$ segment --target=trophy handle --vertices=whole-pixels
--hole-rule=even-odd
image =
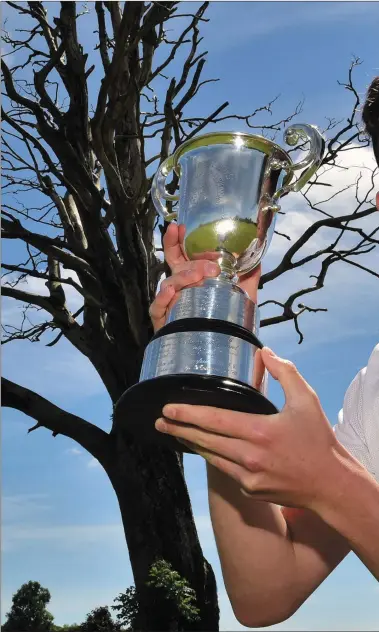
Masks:
[[[159,215],[167,222],[177,219],[177,212],[169,212],[166,206],[161,200],[176,201],[179,199],[179,195],[171,195],[166,189],[166,179],[174,167],[174,156],[169,156],[166,160],[161,163],[153,179],[151,190],[151,194],[154,205]]]
[[[274,202],[284,195],[292,191],[297,192],[301,190],[304,186],[316,172],[320,165],[322,160],[325,148],[325,140],[316,126],[305,124],[294,124],[285,131],[284,138],[287,145],[294,146],[301,140],[310,143],[310,148],[306,157],[297,163],[287,166],[288,175],[287,176],[287,183],[274,194],[273,198]],[[288,178],[292,178],[292,171],[304,170],[298,178],[293,183],[288,182]]]

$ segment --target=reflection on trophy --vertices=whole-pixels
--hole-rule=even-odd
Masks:
[[[266,396],[266,383],[256,362],[256,351],[263,346],[259,339],[259,319],[258,308],[244,291],[237,286],[239,276],[249,273],[261,262],[273,236],[279,199],[290,191],[299,191],[319,168],[324,150],[324,140],[317,128],[310,125],[293,125],[285,132],[285,141],[292,146],[308,143],[310,147],[305,158],[294,164],[287,152],[267,138],[249,134],[221,132],[202,135],[183,143],[159,168],[152,185],[152,197],[158,213],[167,221],[176,220],[185,226],[183,249],[187,259],[210,259],[218,262],[221,272],[217,278],[206,279],[201,286],[183,289],[169,314],[165,326],[157,332],[146,348],[139,382],[123,394],[116,406],[115,421],[139,440],[154,442],[178,451],[191,452],[175,439],[156,432],[154,424],[166,403],[185,403],[210,406],[250,413],[272,414],[278,411]],[[166,188],[166,179],[172,171],[179,177],[179,195],[171,195]],[[166,206],[166,201],[178,203],[170,212]]]

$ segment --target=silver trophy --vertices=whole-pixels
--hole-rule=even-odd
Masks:
[[[175,440],[156,431],[154,425],[166,403],[189,403],[255,413],[271,414],[278,411],[266,397],[266,380],[256,380],[255,352],[263,346],[259,339],[259,312],[257,306],[237,284],[239,276],[247,274],[259,265],[272,239],[280,198],[291,191],[299,191],[319,168],[324,150],[324,140],[317,128],[311,125],[296,124],[287,129],[284,139],[289,146],[310,146],[303,160],[294,164],[288,153],[277,144],[261,136],[242,133],[222,132],[202,135],[185,142],[159,167],[152,184],[152,198],[157,211],[165,221],[175,220],[186,227],[182,249],[188,260],[209,259],[218,263],[221,271],[218,277],[204,280],[202,286],[183,289],[169,314],[165,326],[157,332],[146,348],[139,382],[123,394],[116,406],[115,419],[125,432],[139,440],[150,441],[180,451],[190,451]],[[179,177],[179,195],[171,195],[166,188],[166,179],[172,171]]]

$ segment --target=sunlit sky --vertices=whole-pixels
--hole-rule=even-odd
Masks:
[[[27,435],[30,420],[16,410],[3,410],[3,555],[2,616],[9,607],[12,594],[24,581],[35,580],[50,589],[52,596],[50,608],[58,624],[80,622],[94,606],[111,605],[115,597],[133,583],[117,502],[106,475],[96,461],[66,437],[52,437],[44,428]],[[378,2],[250,2],[212,2],[208,14],[210,22],[203,25],[204,47],[209,53],[204,78],[219,77],[221,81],[207,85],[189,111],[204,116],[228,99],[232,111],[246,114],[280,95],[267,122],[287,116],[301,99],[305,99],[301,120],[324,128],[326,117],[341,119],[350,113],[351,95],[336,82],[345,81],[352,55],[360,56],[362,64],[355,72],[357,90],[363,96],[370,79],[378,72]],[[291,323],[261,330],[261,339],[279,354],[293,360],[318,393],[332,425],[336,422],[346,388],[358,370],[364,366],[379,337],[379,294],[376,278],[343,263],[331,269],[324,289],[307,300],[314,307],[328,307],[328,313],[306,314],[301,321],[305,340],[301,346]],[[110,427],[111,404],[94,369],[65,341],[53,348],[19,341],[6,346],[3,356],[3,375],[35,390],[64,408],[106,428]],[[352,553],[290,620],[271,629],[276,630],[378,630],[379,621],[379,585]],[[198,457],[185,457],[186,475],[204,553],[215,569],[219,588],[222,630],[244,629],[234,617],[225,592],[208,514],[204,466]],[[280,227],[296,239],[314,218],[298,196],[287,196],[284,207],[288,214],[280,219]],[[355,180],[363,165],[373,166],[370,150],[355,150],[343,158],[346,169],[333,172],[333,183],[341,189]],[[262,292],[261,300],[286,297],[291,290],[308,284],[312,270],[290,272]],[[92,32],[96,29],[93,3],[89,3],[91,14],[82,18],[80,34],[85,49],[94,45]],[[263,265],[266,272],[278,262],[288,242],[276,236]],[[348,191],[331,203],[330,212],[349,211],[354,203],[354,193]],[[2,18],[8,17],[7,29],[12,32],[26,22],[5,6]],[[19,310],[10,298],[3,303],[3,318],[13,322]],[[282,402],[281,390],[270,382],[270,398],[280,406]],[[92,95],[102,75],[98,66],[89,79]],[[3,256],[17,257],[17,245],[3,245]],[[221,125],[245,131],[243,121]],[[378,265],[368,254],[364,265]],[[322,235],[315,238],[312,246],[325,242]],[[48,10],[56,14],[56,2],[51,2]],[[73,309],[77,300],[74,292],[70,298]],[[180,70],[173,63],[170,77]],[[31,291],[39,291],[40,286],[30,285]],[[185,2],[186,12],[194,7]],[[369,186],[364,178],[360,187]]]

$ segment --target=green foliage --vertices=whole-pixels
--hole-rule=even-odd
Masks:
[[[152,566],[149,573],[149,580],[146,585],[151,592],[151,603],[157,613],[158,619],[156,629],[160,629],[161,621],[178,621],[178,629],[185,629],[187,624],[199,620],[199,610],[196,606],[196,593],[189,585],[186,579],[182,578],[166,560],[157,560]],[[135,630],[138,625],[139,610],[138,597],[135,587],[130,587],[113,601],[119,604],[111,607],[117,611],[117,619],[130,630]]]
[[[111,607],[117,612],[116,616],[120,623],[121,624],[127,627],[127,629],[133,630],[137,627],[139,609],[139,605],[135,587],[128,587],[124,593],[120,593],[114,600],[114,602],[119,604]]]
[[[116,632],[120,630],[120,624],[115,622],[112,618],[111,614],[107,606],[104,606],[93,609],[87,616],[86,620],[80,627],[80,632]]]
[[[164,592],[165,597],[172,605],[179,615],[189,622],[195,621],[199,619],[199,609],[195,606],[196,600],[196,596],[195,592],[189,585],[186,579],[182,578],[177,571],[173,570],[171,565],[164,560],[158,560],[151,568],[149,575],[151,579],[147,584],[148,586],[160,589]]]
[[[3,632],[43,632],[52,632],[54,628],[53,623],[54,616],[45,608],[51,598],[49,590],[42,587],[38,582],[30,581],[21,586],[19,590],[13,595],[12,602],[12,607],[6,616],[7,618],[5,623],[2,627]]]
[[[140,612],[137,592],[134,587],[130,587],[123,593],[119,594],[114,601],[112,609],[116,611],[117,623],[113,619],[108,606],[97,607],[88,614],[84,623],[59,626],[53,624],[53,616],[45,609],[50,600],[50,592],[37,582],[31,581],[22,585],[13,597],[11,610],[7,615],[7,621],[1,629],[5,632],[122,632],[123,628],[131,631],[139,629],[139,619],[144,613]],[[189,586],[188,581],[180,576],[167,561],[160,559],[152,565],[146,585],[146,589],[149,593],[149,599],[156,616],[154,628],[159,631],[168,629],[185,630],[189,629],[190,624],[199,620],[199,610],[196,606],[196,595],[194,590]]]

